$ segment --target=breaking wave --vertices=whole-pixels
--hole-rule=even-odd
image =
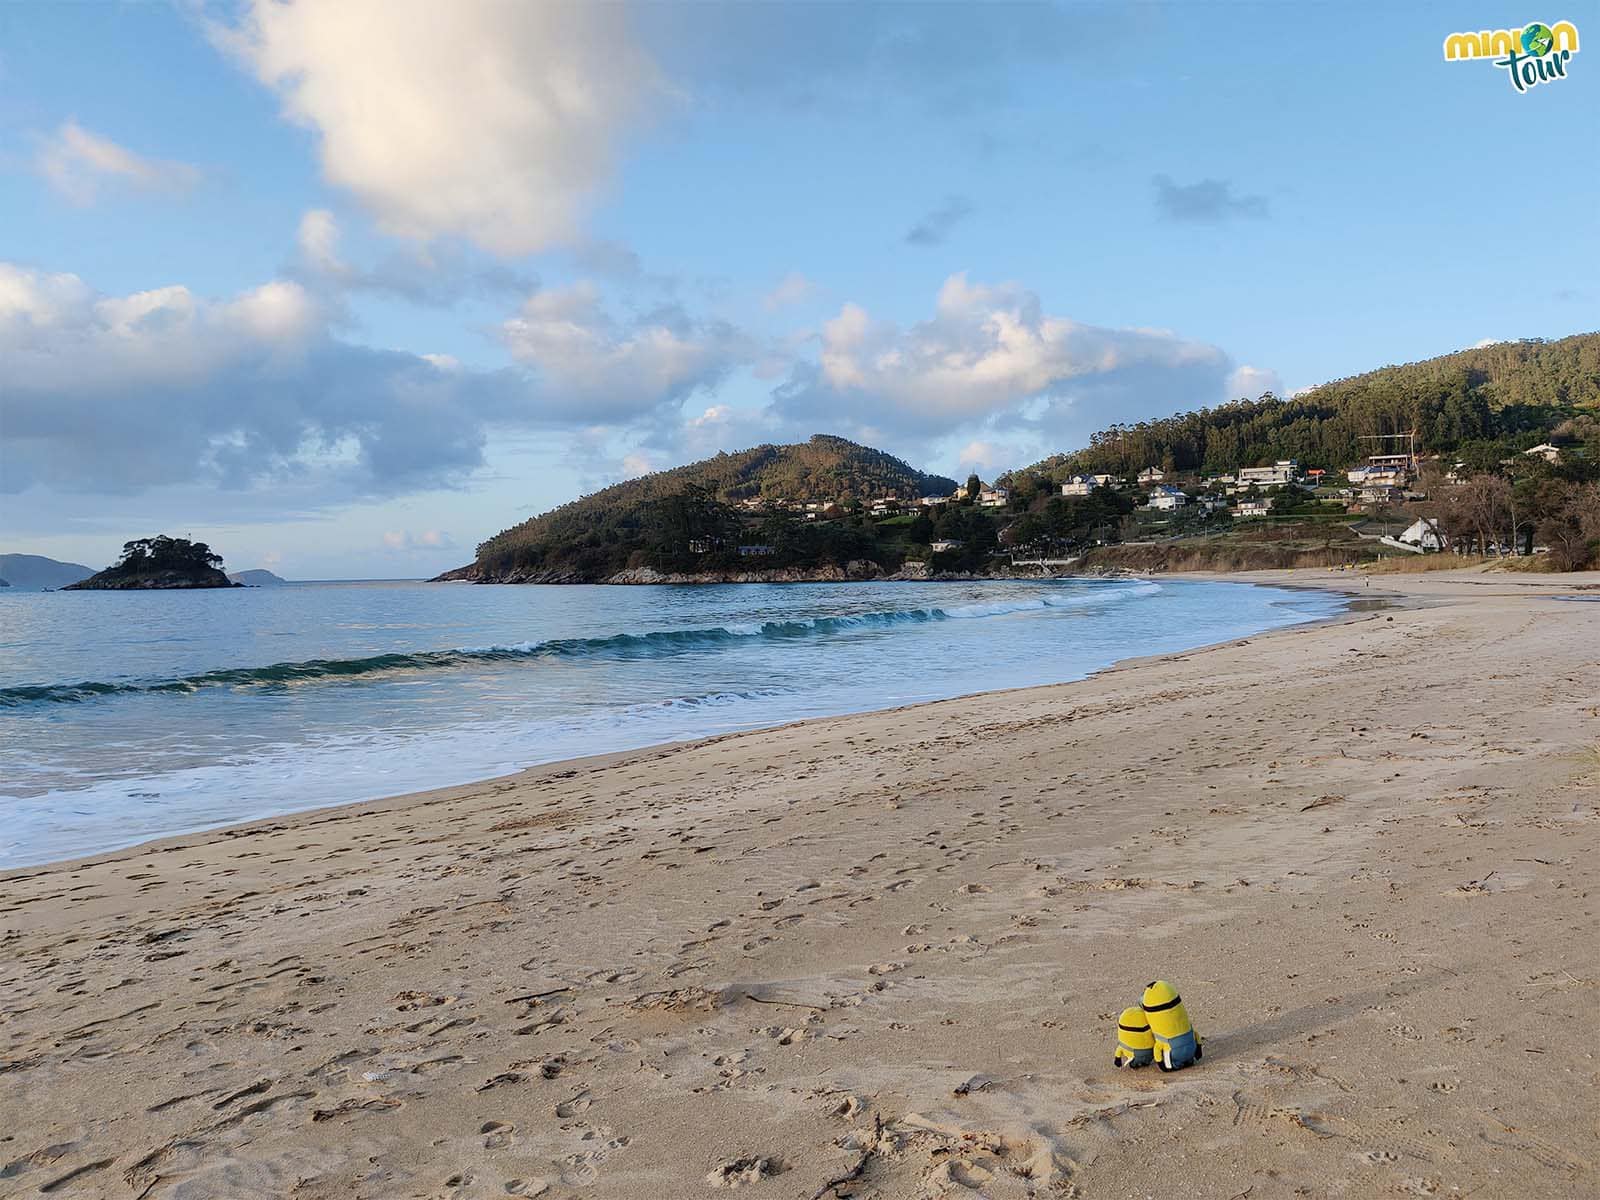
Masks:
[[[0,709],[52,703],[73,703],[126,694],[192,693],[207,688],[275,688],[320,681],[336,681],[373,675],[440,670],[494,662],[588,659],[622,660],[660,657],[709,650],[755,638],[774,640],[807,638],[856,631],[952,620],[988,618],[1041,610],[1092,607],[1159,592],[1157,583],[1141,583],[1061,596],[1042,595],[1020,600],[918,608],[641,633],[399,653],[340,659],[315,659],[256,667],[224,668],[174,678],[0,687]]]

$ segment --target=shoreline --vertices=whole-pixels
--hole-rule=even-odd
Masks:
[[[1120,658],[1077,679],[1046,684],[988,689],[880,709],[871,709],[805,718],[772,725],[537,763],[505,774],[484,776],[442,786],[222,821],[88,853],[0,869],[0,885],[23,874],[58,868],[75,868],[135,855],[146,849],[164,850],[191,839],[237,835],[262,826],[300,819],[322,818],[348,810],[375,807],[400,810],[461,788],[526,780],[534,774],[603,765],[712,744],[728,738],[754,737],[822,722],[912,711],[923,707],[1074,686],[1108,672],[1192,655],[1278,634],[1286,634],[1365,618],[1371,613],[1354,607],[1367,600],[1381,607],[1401,603],[1399,593],[1373,596],[1361,589],[1212,576],[1202,572],[1165,576],[1184,582],[1233,582],[1251,586],[1350,596],[1346,608],[1341,612],[1182,650]],[[1156,580],[1154,576],[1131,574],[1116,578]],[[925,582],[972,582],[952,579]]]
[[[299,814],[0,876],[0,1190],[7,1194],[250,1195],[658,1200],[751,1184],[754,1196],[928,1200],[1195,1196],[1578,1195],[1600,1192],[1600,1136],[1589,1105],[1600,1065],[1572,1041],[1600,971],[1590,912],[1600,881],[1600,769],[1597,613],[1562,596],[1592,588],[1594,576],[1496,586],[1433,575],[1392,580],[1397,606],[1121,664],[1087,678],[549,765],[493,781]],[[1175,983],[1206,1043],[1204,1062],[1174,1075],[1111,1069],[1116,1014],[1154,977]]]

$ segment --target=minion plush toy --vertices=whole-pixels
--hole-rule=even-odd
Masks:
[[[1143,994],[1141,1008],[1147,1019],[1154,1045],[1154,1059],[1163,1072],[1181,1069],[1200,1059],[1203,1052],[1199,1035],[1194,1029],[1177,991],[1168,982],[1159,980],[1149,984]]]
[[[1117,1067],[1137,1068],[1149,1065],[1154,1061],[1154,1042],[1148,1022],[1141,1007],[1128,1007],[1120,1015],[1118,1021],[1117,1047],[1112,1063]]]

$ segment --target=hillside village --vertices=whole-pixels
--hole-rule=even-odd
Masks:
[[[1055,486],[1061,498],[1069,501],[1112,496],[1128,507],[1116,538],[1095,538],[1096,544],[1139,540],[1141,535],[1170,539],[1214,535],[1235,521],[1272,520],[1295,524],[1315,517],[1347,517],[1356,528],[1380,522],[1384,530],[1366,537],[1392,550],[1410,553],[1486,551],[1510,556],[1549,552],[1525,531],[1520,547],[1507,529],[1503,538],[1482,546],[1465,529],[1452,538],[1449,519],[1420,512],[1437,494],[1466,486],[1474,476],[1464,461],[1417,454],[1415,434],[1373,436],[1372,441],[1406,446],[1401,452],[1381,451],[1336,471],[1287,459],[1219,474],[1177,473],[1151,464],[1124,478],[1109,473],[1073,474]],[[1041,490],[1036,481],[985,484],[975,476],[951,493],[903,497],[891,493],[864,500],[804,501],[781,497],[747,497],[733,506],[746,524],[782,515],[808,522],[862,521],[889,522],[902,517],[936,519],[952,507],[976,507],[1001,523],[989,556],[1004,563],[1074,549],[1071,540],[1031,534],[1028,526],[1015,531],[1006,516],[1017,518],[1038,507]],[[1501,463],[1510,476],[1528,477],[1583,457],[1583,449],[1542,442]],[[967,549],[967,542],[957,537],[928,537],[927,550],[933,566]],[[741,559],[766,559],[778,552],[774,545],[747,540],[736,547]],[[710,555],[722,545],[719,539],[699,538],[688,547],[694,555]],[[901,566],[916,569],[924,560],[909,559]]]

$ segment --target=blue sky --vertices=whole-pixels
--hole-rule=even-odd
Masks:
[[[1542,12],[1498,5],[577,5],[260,2],[233,4],[6,4],[0,20],[0,548],[104,564],[126,538],[163,531],[205,537],[237,568],[267,565],[290,577],[411,576],[460,564],[484,536],[585,490],[724,449],[838,431],[948,474],[1000,471],[1079,444],[1104,425],[1316,382],[1493,340],[1600,328],[1596,75],[1580,49],[1564,79],[1518,94],[1490,62],[1444,62],[1446,33],[1569,19],[1591,37],[1593,6]]]

